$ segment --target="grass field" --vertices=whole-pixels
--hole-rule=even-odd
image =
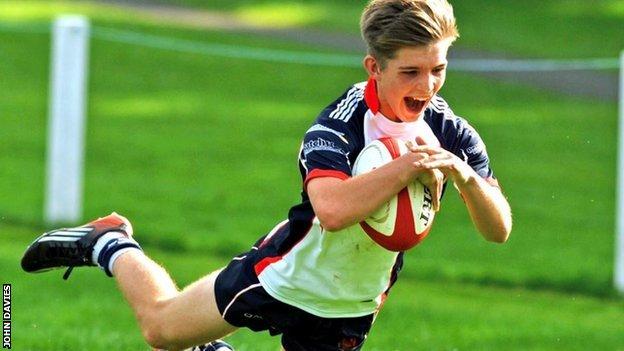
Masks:
[[[572,0],[526,0],[522,1],[508,0],[492,1],[488,0],[452,1],[462,38],[456,45],[467,47],[478,48],[496,52],[512,53],[520,56],[558,58],[591,57],[616,57],[622,49],[624,41],[624,2],[617,0],[598,0],[594,1]],[[203,1],[199,0],[169,0],[168,3],[185,5],[205,9],[224,11],[246,20],[262,25],[272,26],[279,25],[285,26],[294,25],[358,33],[358,18],[367,0],[334,1],[330,0],[240,0],[236,1],[222,0]]]
[[[487,143],[494,168],[514,209],[515,225],[511,240],[503,246],[485,243],[470,226],[468,216],[454,189],[447,193],[430,239],[406,255],[406,268],[372,331],[366,350],[526,350],[624,350],[624,303],[612,292],[616,105],[589,100],[575,99],[452,73],[442,93],[459,115],[465,116],[478,128]],[[360,69],[328,68],[211,57],[93,40],[91,44],[90,90],[85,195],[85,220],[116,210],[134,220],[138,241],[170,270],[181,286],[226,263],[229,257],[247,249],[253,240],[284,218],[289,207],[297,201],[301,184],[295,163],[301,137],[318,111],[353,82],[365,79]],[[19,271],[18,260],[29,241],[46,228],[42,221],[49,38],[47,33],[0,30],[0,115],[4,126],[0,130],[0,193],[5,200],[0,203],[0,270],[3,281],[14,284],[14,348],[18,350],[77,350],[146,349],[129,311],[114,288],[114,282],[94,270],[77,270],[67,283],[60,280],[61,272],[33,276]],[[303,50],[298,46],[254,37],[133,23],[133,17],[120,13],[109,18],[95,7],[97,24],[201,41]],[[277,350],[277,340],[244,331],[230,338],[240,350]],[[11,16],[0,10],[0,20],[31,24],[32,17]],[[43,9],[39,21],[56,10]]]

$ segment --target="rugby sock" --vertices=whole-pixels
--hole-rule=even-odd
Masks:
[[[98,239],[93,249],[92,256],[92,262],[102,268],[109,277],[112,277],[112,268],[116,259],[125,253],[131,250],[142,250],[138,243],[131,238],[128,238],[125,234],[118,232],[108,232]]]

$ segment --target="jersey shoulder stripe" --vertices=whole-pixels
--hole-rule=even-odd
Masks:
[[[337,103],[336,107],[330,114],[329,112],[328,118],[333,119],[342,120],[340,121],[348,122],[352,116],[358,105],[362,101],[364,97],[364,89],[362,85],[358,84],[352,87],[346,94],[346,95],[341,101]]]
[[[451,115],[453,114],[448,104],[443,98],[438,95],[437,95],[430,101],[430,106],[434,111],[445,115],[450,113]]]

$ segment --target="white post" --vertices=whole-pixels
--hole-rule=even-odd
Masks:
[[[618,175],[617,180],[616,217],[616,233],[615,256],[615,266],[614,275],[615,287],[618,292],[624,294],[624,50],[620,56],[619,81],[619,110],[618,161],[617,171]]]
[[[47,223],[76,222],[82,218],[82,183],[84,158],[85,98],[87,73],[89,26],[88,20],[81,16],[61,16],[54,21],[52,42],[48,131],[47,170],[47,185],[45,202],[45,219]]]

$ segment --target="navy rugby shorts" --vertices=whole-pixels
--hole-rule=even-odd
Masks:
[[[316,316],[291,305],[281,302],[270,296],[260,284],[253,267],[262,257],[261,250],[253,249],[247,253],[234,258],[227,267],[220,272],[215,283],[215,294],[219,311],[225,320],[232,325],[238,327],[246,327],[254,331],[269,331],[271,335],[281,335],[282,345],[286,351],[335,351],[360,350],[372,325],[373,315],[351,318],[325,318]]]

